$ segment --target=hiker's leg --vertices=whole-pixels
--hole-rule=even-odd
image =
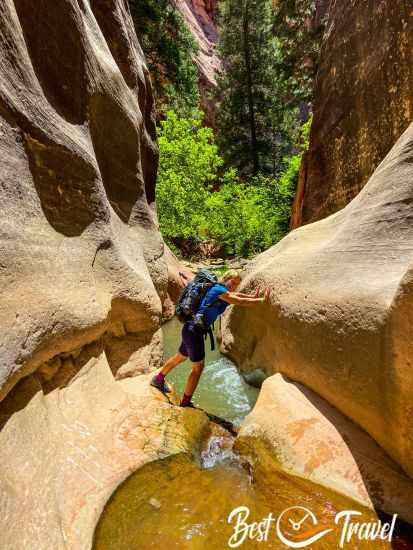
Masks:
[[[161,373],[165,376],[174,368],[178,365],[184,362],[187,358],[188,357],[184,355],[180,352],[177,352],[177,353],[167,360],[163,366],[160,372]]]
[[[165,376],[173,369],[178,365],[184,362],[188,358],[188,354],[187,350],[186,345],[183,338],[180,346],[178,351],[175,355],[168,359],[159,372],[154,377],[151,382],[151,384],[164,393],[168,393],[170,390],[165,383]],[[182,333],[184,334],[184,330]]]
[[[188,353],[186,338],[187,340],[187,328],[184,324],[182,331],[182,340],[179,348],[177,353],[166,361],[161,369],[158,374],[158,378],[163,378],[174,368],[178,365],[182,363],[188,358],[189,352]]]
[[[165,382],[165,376],[175,367],[186,360],[187,356],[180,352],[177,352],[176,354],[166,361],[162,368],[151,380],[150,384],[159,390],[163,393],[168,393],[172,390],[168,387]]]
[[[186,384],[183,397],[181,401],[181,406],[192,406],[191,399],[196,388],[204,366],[205,351],[205,347],[203,334],[200,334],[191,329],[183,331],[183,344],[185,345],[185,349],[192,363],[192,368]]]
[[[192,397],[196,389],[204,367],[204,360],[196,362],[193,362],[191,372],[189,376],[185,387],[184,394],[189,397]]]

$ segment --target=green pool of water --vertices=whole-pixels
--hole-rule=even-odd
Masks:
[[[254,405],[257,399],[259,390],[247,384],[239,374],[235,365],[227,358],[221,355],[217,348],[214,352],[210,351],[209,337],[206,343],[206,364],[193,400],[195,404],[209,412],[238,424],[242,421]],[[168,358],[177,351],[181,341],[182,325],[177,319],[173,319],[163,326],[164,340],[164,359]],[[173,384],[178,393],[182,394],[191,367],[190,360],[178,366],[168,375],[167,380]]]

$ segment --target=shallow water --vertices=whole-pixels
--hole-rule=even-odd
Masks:
[[[279,517],[280,533],[294,543],[299,543],[314,535],[314,529],[335,529],[305,547],[313,549],[338,549],[341,537],[343,521],[337,526],[334,522],[335,514],[342,510],[358,510],[363,513],[356,521],[377,521],[375,514],[360,507],[348,500],[310,483],[278,472],[262,474],[254,480],[238,461],[234,460],[227,454],[223,462],[211,468],[203,469],[187,455],[179,455],[150,463],[131,476],[118,490],[109,502],[96,529],[94,550],[147,550],[151,549],[208,550],[220,550],[228,547],[228,541],[234,536],[235,518],[230,524],[227,517],[238,506],[248,507],[250,514],[245,522],[260,522],[273,513],[265,539],[260,541],[248,536],[242,541],[242,534],[232,539],[233,543],[242,542],[238,547],[247,550],[288,548],[280,539],[275,525]],[[343,546],[349,550],[363,549],[412,548],[401,541],[393,546],[389,543],[381,540],[371,541],[352,539]],[[301,522],[299,531],[294,530],[290,521]],[[305,519],[308,510],[315,514],[316,524],[310,515]]]
[[[239,424],[251,410],[257,399],[259,390],[247,384],[239,374],[237,368],[231,361],[220,354],[218,350],[210,351],[209,337],[206,341],[206,364],[193,400],[196,405],[213,414]],[[173,319],[163,326],[164,340],[164,358],[167,359],[177,351],[180,344],[182,325],[177,319]],[[178,393],[182,395],[187,378],[190,372],[190,361],[186,362],[178,366],[168,375],[167,380],[172,382]]]

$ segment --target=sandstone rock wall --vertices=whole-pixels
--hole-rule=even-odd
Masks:
[[[235,445],[241,455],[249,456],[253,465],[263,464],[311,481],[352,499],[365,507],[396,514],[408,522],[413,524],[413,482],[368,434],[309,388],[291,380],[280,374],[276,374],[265,380],[254,408],[243,423]]]
[[[157,162],[153,101],[149,77],[125,0],[75,0],[37,1],[35,11],[30,0],[4,0],[0,6],[0,232],[0,311],[2,363],[0,369],[0,397],[4,397],[22,377],[37,370],[52,388],[54,375],[57,385],[64,385],[87,360],[90,345],[103,341],[113,373],[123,367],[122,375],[148,369],[148,359],[156,366],[161,352],[159,326],[168,279],[163,242],[158,230],[153,208]]]
[[[157,158],[153,101],[149,76],[125,0],[39,0],[35,6],[28,0],[5,0],[0,3],[0,314],[1,335],[0,398],[0,548],[5,549],[91,549],[94,526],[104,505],[118,484],[145,462],[177,452],[191,452],[199,442],[208,421],[203,413],[179,409],[152,387],[144,374],[160,363],[162,348],[160,322],[167,291],[173,296],[179,286],[179,266],[164,245],[158,227],[154,205]],[[114,381],[137,374],[142,376]]]
[[[209,98],[210,92],[216,87],[216,77],[217,73],[220,69],[220,61],[215,51],[215,46],[218,39],[215,20],[218,4],[218,0],[173,0],[186,22],[189,29],[193,35],[198,46],[199,50],[195,60],[199,73],[199,85],[201,100],[201,107],[206,115],[206,123],[212,126],[214,125],[215,109],[213,101]]]
[[[334,0],[330,4],[328,22],[321,54],[321,60],[315,93],[314,119],[309,151],[305,159],[295,200],[292,222],[293,228],[322,218],[342,208],[351,201],[364,186],[376,167],[413,119],[413,69],[411,61],[411,54],[413,47],[413,8],[410,3],[403,0],[364,0],[357,2],[345,2]]]
[[[234,308],[225,319],[223,347],[247,372],[261,367],[269,374],[280,372],[311,389],[368,432],[409,476],[413,476],[413,423],[412,406],[413,386],[412,369],[413,353],[411,333],[413,320],[412,314],[413,234],[412,214],[413,194],[413,125],[411,125],[377,169],[368,183],[354,200],[342,210],[325,219],[293,231],[278,244],[256,258],[248,268],[243,288],[267,287],[271,288],[271,304],[252,309]]]

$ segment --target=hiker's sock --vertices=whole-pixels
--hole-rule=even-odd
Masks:
[[[192,395],[188,395],[184,393],[184,394],[181,401],[180,405],[183,406],[187,406],[191,404]]]
[[[156,375],[156,379],[157,383],[162,384],[165,382],[165,375],[161,372],[160,372]]]

